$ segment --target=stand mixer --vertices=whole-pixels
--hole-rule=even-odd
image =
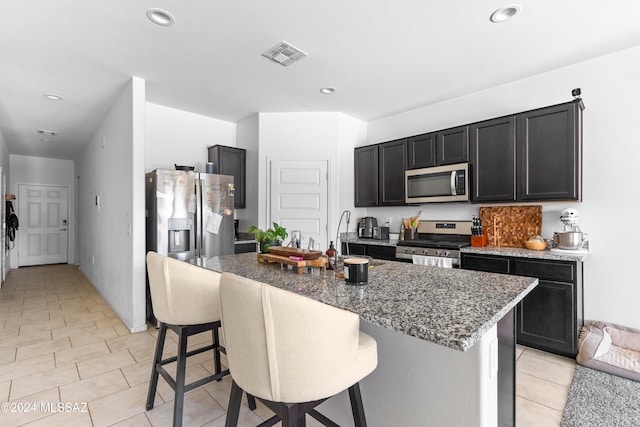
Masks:
[[[564,230],[561,232],[555,232],[553,237],[554,243],[554,248],[550,250],[553,252],[566,253],[588,253],[588,242],[586,239],[586,234],[581,232],[581,231],[577,224],[579,215],[578,211],[575,209],[569,208],[562,211],[560,218],[561,221],[564,225]]]

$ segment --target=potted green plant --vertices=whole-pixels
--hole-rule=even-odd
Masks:
[[[271,246],[279,246],[287,238],[288,234],[285,228],[280,226],[275,222],[273,222],[271,227],[265,230],[260,229],[253,225],[249,228],[248,233],[255,235],[256,242],[259,244],[260,252],[263,253],[268,252],[268,248]]]

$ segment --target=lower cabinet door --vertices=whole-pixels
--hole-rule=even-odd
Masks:
[[[577,354],[576,341],[576,309],[575,286],[571,283],[540,280],[538,286],[522,300],[517,309],[517,342],[520,344],[550,351],[572,357]]]

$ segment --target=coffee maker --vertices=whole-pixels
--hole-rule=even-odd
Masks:
[[[373,217],[364,217],[360,219],[358,227],[358,237],[363,238],[373,238],[373,230],[377,225],[377,219]]]

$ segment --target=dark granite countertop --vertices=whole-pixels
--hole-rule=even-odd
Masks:
[[[294,270],[281,269],[278,264],[259,264],[254,253],[214,257],[207,260],[206,267],[219,272],[229,272],[303,295],[321,302],[359,314],[364,321],[457,350],[466,351],[537,285],[538,279],[464,270],[421,266],[393,261],[376,261],[368,273],[368,284],[363,286],[346,285],[344,279],[336,278],[332,270],[315,269],[313,273],[298,274]]]
[[[576,261],[581,262],[585,261],[588,255],[587,253],[572,253],[569,251],[565,251],[561,253],[556,253],[548,249],[539,251],[522,248],[498,247],[487,246],[485,247],[466,247],[461,249],[461,253],[470,253],[490,255],[508,256],[513,257],[531,258],[551,260],[572,261]]]

